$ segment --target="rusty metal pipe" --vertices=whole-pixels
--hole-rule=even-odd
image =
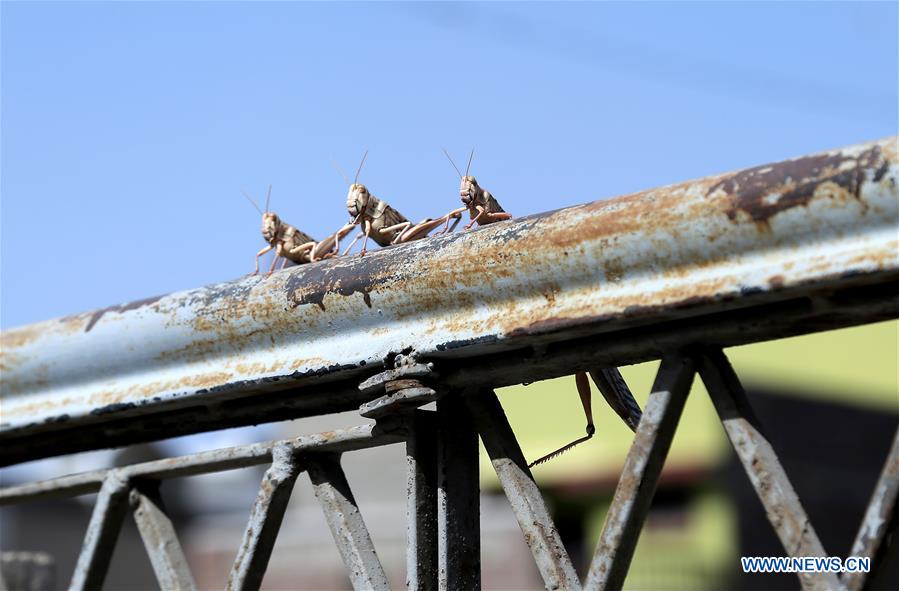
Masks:
[[[456,386],[497,387],[511,380],[560,375],[586,362],[575,355],[526,364],[513,352],[562,349],[573,341],[629,331],[634,336],[607,358],[608,362],[634,361],[684,343],[654,341],[654,328],[673,323],[708,325],[716,344],[763,339],[898,316],[896,292],[899,285],[899,159],[895,137],[491,225],[476,231],[436,237],[375,252],[295,267],[267,278],[248,278],[99,310],[2,332],[0,464],[74,451],[72,433],[79,432],[78,449],[89,449],[230,426],[344,409],[358,403],[357,382],[383,369],[385,358],[411,347],[421,359],[439,359],[450,368],[445,379]],[[856,309],[839,299],[780,320],[786,327],[771,328],[752,320],[750,332],[726,331],[732,322],[719,316],[761,306],[786,306],[846,290],[873,289],[873,300]],[[480,374],[465,369],[475,357],[490,369]]]

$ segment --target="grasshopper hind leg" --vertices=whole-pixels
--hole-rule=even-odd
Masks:
[[[530,468],[548,461],[566,452],[579,444],[591,439],[595,433],[595,426],[592,411],[591,394],[591,390],[588,377],[586,372],[580,372],[575,375],[575,379],[578,393],[583,407],[587,424],[585,429],[586,435],[532,462],[527,466]]]

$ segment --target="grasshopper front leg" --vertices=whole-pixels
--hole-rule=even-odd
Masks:
[[[360,232],[354,239],[350,244],[344,251],[342,254],[344,256],[348,254],[352,248],[365,234],[364,232]]]
[[[255,268],[254,272],[250,273],[249,276],[257,275],[259,272],[259,258],[265,254],[273,249],[273,246],[269,245],[262,249],[256,254],[255,259]]]
[[[363,223],[364,233],[364,237],[362,247],[360,251],[360,257],[365,255],[367,252],[367,243],[369,239],[372,229],[372,225],[370,221],[364,219]]]
[[[478,212],[464,228],[466,230],[470,230],[486,212],[483,206],[477,205],[476,208]]]
[[[267,277],[271,275],[274,271],[276,265],[279,258],[283,257],[283,247],[282,243],[278,243],[276,249],[276,253],[272,260],[270,268],[266,275]]]

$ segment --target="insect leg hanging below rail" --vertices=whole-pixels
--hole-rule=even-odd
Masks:
[[[616,367],[590,370],[589,374],[605,399],[611,407],[634,432],[642,416],[642,412],[625,381]],[[575,375],[577,389],[584,411],[587,422],[586,429],[586,435],[532,462],[529,467],[541,464],[562,454],[576,446],[592,438],[595,432],[595,426],[592,412],[591,393],[587,372],[580,372]]]

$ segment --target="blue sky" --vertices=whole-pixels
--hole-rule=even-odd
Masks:
[[[461,160],[475,146],[473,172],[512,214],[523,215],[881,137],[897,134],[897,3],[427,3],[3,3],[2,10],[2,126],[0,270],[0,323],[5,328],[130,300],[235,278],[251,270],[254,252],[263,246],[257,213],[240,196],[241,186],[260,197],[272,182],[272,207],[288,222],[319,238],[346,222],[345,184],[329,163],[332,156],[350,171],[367,148],[371,150],[361,180],[409,218],[435,217],[457,206],[457,177],[440,151],[444,145]]]

